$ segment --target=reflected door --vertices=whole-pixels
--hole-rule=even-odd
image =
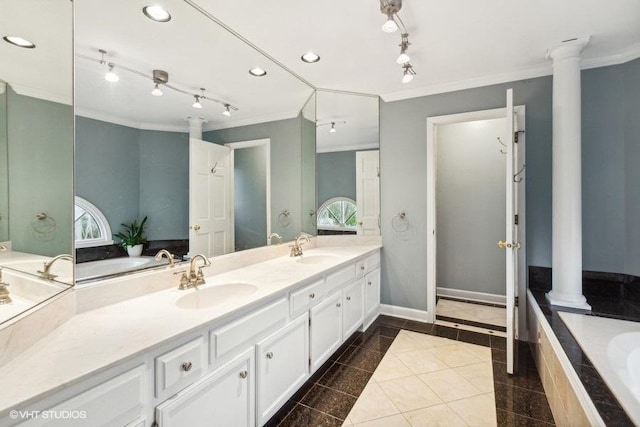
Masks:
[[[189,193],[190,206],[189,210],[190,224],[190,252],[192,256],[199,253],[210,257],[232,252],[231,188],[230,148],[190,137],[190,176]]]
[[[372,151],[364,151],[356,153],[356,199],[358,224],[357,231],[358,235],[380,235],[380,201],[379,168],[379,150]]]

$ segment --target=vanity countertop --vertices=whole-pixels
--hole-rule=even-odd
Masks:
[[[241,315],[260,305],[285,295],[290,290],[315,277],[381,248],[380,243],[356,246],[322,247],[306,250],[304,255],[324,257],[323,262],[316,264],[305,264],[289,257],[281,257],[207,278],[207,284],[199,289],[222,284],[235,283],[247,283],[257,286],[257,291],[253,294],[227,300],[210,308],[188,309],[176,307],[176,301],[188,293],[197,290],[178,290],[179,276],[176,276],[173,288],[102,307],[76,315],[8,363],[0,368],[2,383],[0,390],[0,418],[6,416],[10,410],[22,408],[145,352],[172,339],[206,325],[220,324],[231,317]]]

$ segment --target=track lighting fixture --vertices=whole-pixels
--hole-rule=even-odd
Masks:
[[[398,25],[395,19],[395,16],[402,7],[402,0],[380,0],[380,11],[387,16],[387,19],[381,28],[383,32],[392,33],[398,30]]]
[[[154,96],[163,96],[165,88],[195,98],[192,107],[198,109],[203,109],[202,101],[206,100],[212,102],[222,105],[225,109],[223,115],[230,117],[232,111],[238,111],[238,108],[228,102],[210,97],[205,95],[205,88],[200,88],[200,94],[194,93],[190,90],[181,88],[169,83],[169,73],[163,70],[153,70],[151,76],[147,73],[119,63],[117,64],[107,61],[106,57],[107,53],[105,50],[99,49],[101,55],[100,59],[82,54],[76,54],[76,57],[93,62],[97,62],[102,66],[108,66],[108,71],[104,78],[110,82],[115,82],[119,81],[119,76],[114,72],[114,68],[133,75],[146,79],[151,79],[154,85],[151,94]]]
[[[405,84],[411,82],[416,74],[411,64],[407,63],[403,65],[404,72],[403,73],[402,83]]]
[[[330,125],[329,133],[337,133],[336,124],[345,124],[348,122],[344,121],[332,121],[330,122],[324,123],[320,123],[315,126],[318,127],[326,126]]]
[[[401,35],[402,39],[402,40],[400,44],[401,50],[400,54],[397,59],[397,63],[402,65],[407,63],[411,60],[410,59],[409,55],[406,53],[409,45],[411,44],[408,40],[408,33],[404,33]]]

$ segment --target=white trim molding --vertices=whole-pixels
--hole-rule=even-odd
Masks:
[[[380,314],[385,315],[423,322],[433,323],[433,321],[429,321],[429,313],[426,311],[416,309],[384,304],[380,304]]]
[[[506,305],[506,296],[494,294],[463,290],[448,288],[438,287],[436,292],[437,296],[454,298],[485,303]]]

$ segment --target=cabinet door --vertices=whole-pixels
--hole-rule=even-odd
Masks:
[[[255,422],[255,410],[254,395],[255,391],[254,374],[254,349],[252,348],[239,357],[208,375],[163,403],[156,407],[156,418],[159,427],[202,427],[214,425],[239,427],[244,426],[253,426]]]
[[[364,280],[362,279],[346,287],[343,291],[343,335],[344,339],[348,338],[364,321]]]
[[[313,372],[322,365],[334,351],[338,349],[342,342],[342,297],[341,293],[336,293],[311,310],[311,325],[310,329],[311,353],[311,372]]]
[[[257,366],[257,403],[258,425],[263,425],[277,410],[299,387],[307,379],[309,371],[309,341],[308,312],[256,345]]]
[[[380,301],[380,269],[376,268],[365,276],[365,317],[368,318],[376,313],[379,307]]]

